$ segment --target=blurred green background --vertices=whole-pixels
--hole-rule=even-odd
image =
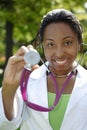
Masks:
[[[41,20],[44,14],[51,10],[51,9],[58,8],[63,8],[71,10],[77,17],[80,21],[83,27],[83,42],[86,43],[87,41],[87,4],[86,0],[81,1],[79,0],[75,1],[71,0],[51,0],[53,1],[47,0],[27,0],[21,1],[23,0],[0,0],[0,68],[4,68],[7,63],[9,57],[14,54],[17,49],[22,45],[27,45],[31,43],[34,39],[36,35],[40,25]],[[86,60],[84,59],[83,65],[86,66]]]
[[[37,33],[38,29],[40,25],[41,20],[44,14],[52,9],[59,8],[63,8],[71,10],[77,17],[80,21],[83,27],[83,41],[86,45],[87,43],[87,4],[86,0],[75,0],[77,1],[69,0],[30,0],[0,0],[0,85],[1,87],[4,69],[7,63],[9,57],[15,53],[18,48],[22,45],[27,45],[31,43],[34,39]],[[85,68],[87,65],[87,56],[86,55],[83,61],[82,64]],[[85,47],[84,50],[85,52],[87,49],[87,47]],[[78,59],[80,56],[79,54]]]

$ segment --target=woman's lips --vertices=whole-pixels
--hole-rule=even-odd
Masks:
[[[54,60],[54,64],[59,65],[64,65],[65,64],[67,60],[66,59],[64,60]]]

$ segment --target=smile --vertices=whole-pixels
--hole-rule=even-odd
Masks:
[[[67,60],[66,59],[61,61],[59,60],[55,60],[56,63],[60,65],[65,64]]]

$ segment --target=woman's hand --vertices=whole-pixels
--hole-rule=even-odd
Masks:
[[[24,58],[23,58],[25,53],[28,51],[28,48],[24,46],[22,46],[17,52],[16,54],[9,58],[6,68],[4,74],[3,83],[2,81],[2,86],[10,86],[15,88],[16,90],[19,85],[20,78],[24,65],[25,65]]]
[[[25,53],[29,51],[30,48],[34,48],[30,45],[27,47],[23,46],[20,48],[19,49],[16,53],[16,54],[9,58],[4,74],[3,80],[2,83],[2,94],[4,109],[6,115],[9,120],[11,120],[13,116],[13,106],[14,98],[16,91],[20,84],[20,80],[23,69],[25,64],[24,57]],[[39,67],[38,65],[34,65],[33,67],[32,65],[32,71],[38,67]]]
[[[24,58],[24,54],[30,50],[28,49],[34,48],[30,45],[27,47],[23,46],[19,49],[15,55],[9,58],[7,66],[4,73],[4,76],[2,84],[4,86],[11,86],[15,88],[13,89],[17,89],[18,85],[19,87],[20,79],[25,63]],[[39,67],[38,65],[34,65],[33,67],[32,65],[32,70],[33,70]]]

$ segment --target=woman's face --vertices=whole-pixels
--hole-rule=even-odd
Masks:
[[[45,56],[47,61],[49,61],[51,67],[50,67],[53,71],[53,72],[60,74],[65,74],[72,70],[73,68],[73,63],[78,53],[79,47],[80,49],[78,42],[77,34],[75,33],[74,32],[69,25],[61,22],[62,23],[53,23],[47,26],[44,33],[43,40],[43,44]]]

